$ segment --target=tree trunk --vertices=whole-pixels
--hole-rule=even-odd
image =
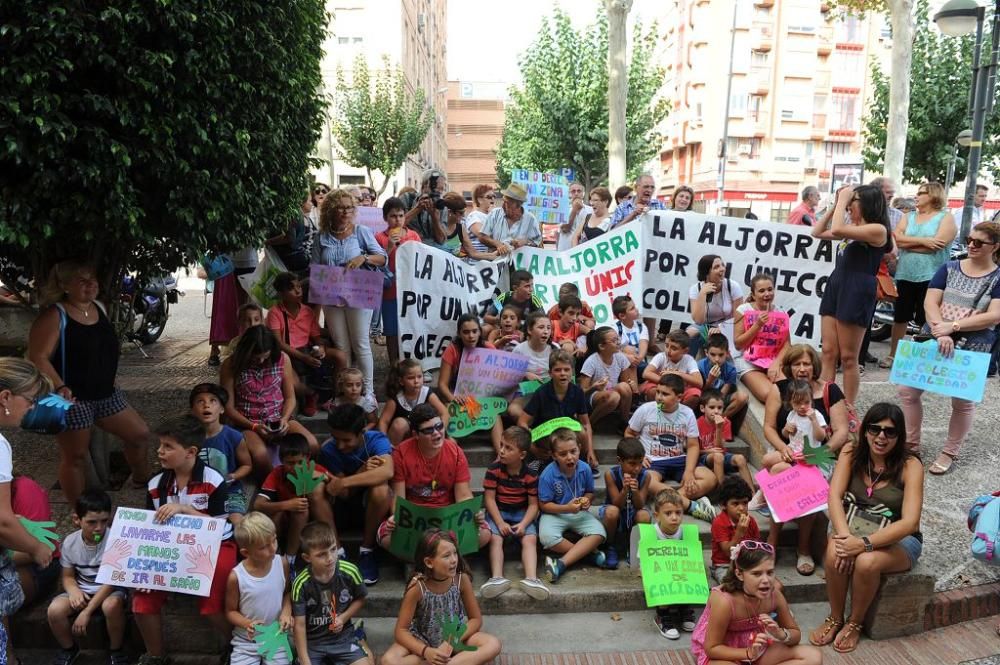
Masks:
[[[626,128],[627,65],[626,60],[627,41],[626,34],[626,20],[632,5],[632,0],[605,0],[608,18],[608,65],[609,69],[608,90],[609,120],[609,183],[612,189],[625,183],[626,175],[626,148],[625,144]]]
[[[914,22],[913,18],[914,0],[888,0],[892,34],[892,40],[888,119],[886,131],[886,147],[883,174],[898,184],[902,182],[902,176],[909,120],[908,116],[910,100],[910,77],[914,31]]]

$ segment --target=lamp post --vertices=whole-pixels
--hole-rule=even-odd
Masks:
[[[721,215],[724,197],[727,161],[730,105],[732,86],[736,31],[738,20],[739,0],[734,0],[733,7],[733,16],[730,43],[729,65],[724,107],[723,135],[718,147],[719,161],[717,184],[717,207],[716,214]]]
[[[981,56],[986,9],[974,0],[949,0],[934,17],[935,22],[944,34],[957,37],[976,32],[973,69],[973,84],[970,93],[970,111],[972,122],[972,134],[969,146],[968,171],[966,181],[966,189],[959,237],[967,237],[971,229],[978,172],[980,166],[985,120],[992,111],[1000,35],[1000,0],[995,0],[992,31],[992,48],[988,62],[984,62]]]
[[[957,156],[959,146],[964,147],[969,147],[972,139],[972,130],[965,129],[958,134],[955,140],[952,149],[952,153],[948,165],[945,186],[945,200],[948,200],[950,193],[950,188],[954,179]]]

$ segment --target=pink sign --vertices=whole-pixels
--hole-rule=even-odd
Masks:
[[[373,309],[381,303],[383,287],[383,273],[362,268],[356,269],[313,264],[310,268],[309,289],[309,302],[313,304],[364,309]]]
[[[456,383],[454,394],[461,396],[471,395],[476,397],[509,396],[524,378],[528,365],[528,359],[524,356],[504,351],[484,348],[476,348],[464,352]]]
[[[765,469],[760,470],[755,476],[762,490],[770,510],[776,521],[785,522],[826,509],[829,492],[829,485],[818,467],[802,464],[798,464],[778,474],[772,475]]]
[[[356,216],[355,223],[362,225],[370,229],[374,233],[387,230],[388,226],[383,217],[382,209],[378,207],[359,206],[356,210]]]

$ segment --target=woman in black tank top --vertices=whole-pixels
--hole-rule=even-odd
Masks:
[[[103,307],[97,300],[98,282],[93,266],[83,261],[65,261],[54,266],[42,294],[43,301],[53,305],[42,311],[32,326],[28,343],[28,356],[56,387],[55,393],[75,402],[67,414],[67,430],[56,436],[60,451],[59,481],[68,502],[72,506],[85,487],[84,463],[89,452],[91,432],[94,425],[122,439],[133,482],[137,487],[144,487],[149,473],[147,455],[150,429],[136,411],[127,404],[123,394],[115,385],[120,350],[116,332]]]

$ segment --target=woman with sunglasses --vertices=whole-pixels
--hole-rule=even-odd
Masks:
[[[881,575],[908,571],[915,565],[922,552],[922,535],[919,531],[924,487],[924,472],[919,458],[910,451],[902,440],[906,427],[902,410],[894,404],[882,402],[873,405],[862,419],[862,437],[857,445],[845,449],[839,457],[830,485],[828,504],[832,535],[827,546],[825,558],[826,587],[830,604],[830,614],[810,636],[810,642],[818,647],[833,644],[834,649],[842,654],[854,651],[860,639],[864,618],[879,589]],[[845,625],[844,621],[847,592],[851,590],[851,609]]]
[[[480,184],[473,191],[473,209],[465,218],[464,222],[471,246],[480,254],[492,253],[492,248],[486,246],[479,238],[488,215],[492,208],[496,197],[492,185]]]
[[[371,230],[355,223],[356,208],[353,197],[345,190],[334,190],[327,195],[322,205],[319,230],[313,248],[312,263],[354,269],[378,269],[387,264],[387,252],[379,245]],[[373,375],[374,364],[369,331],[374,310],[345,306],[322,306],[325,324],[335,348],[353,355],[353,362],[363,373],[365,395],[374,395]]]
[[[829,278],[820,305],[823,364],[823,379],[833,381],[839,363],[843,371],[844,393],[848,403],[853,405],[857,398],[860,384],[859,355],[865,333],[870,325],[876,304],[876,276],[883,257],[893,246],[887,204],[881,188],[869,184],[857,187],[845,186],[838,191],[836,203],[812,228],[812,236],[831,241],[849,241],[838,256],[835,269]]]
[[[956,348],[989,354],[997,335],[996,327],[1000,320],[1000,270],[997,263],[1000,258],[1000,223],[982,222],[975,225],[967,239],[968,258],[960,261],[950,261],[940,267],[930,280],[924,304],[926,322],[923,331],[937,339],[939,353],[950,357]],[[928,469],[931,474],[942,475],[950,470],[972,425],[975,407],[974,402],[952,397],[952,410],[946,439],[943,449]],[[898,391],[907,422],[906,442],[916,453],[920,450],[923,413],[922,406],[923,390],[900,385]]]
[[[392,490],[395,495],[419,506],[430,507],[445,507],[473,498],[470,482],[471,476],[466,455],[454,440],[446,436],[446,426],[434,406],[425,402],[414,407],[409,417],[412,436],[399,444],[392,453],[393,469]],[[383,548],[389,549],[395,524],[394,519],[391,515],[378,529],[378,540]],[[485,522],[485,515],[481,512],[476,515],[479,547],[483,547],[490,541],[491,533]]]
[[[904,216],[894,229],[893,236],[899,250],[899,255],[895,275],[898,296],[894,305],[894,316],[889,355],[878,363],[880,368],[891,368],[899,340],[904,336],[909,321],[914,320],[922,327],[925,322],[924,300],[930,280],[940,267],[948,261],[952,243],[957,233],[954,217],[945,207],[946,199],[944,188],[940,183],[930,182],[920,186],[917,192],[916,210]]]

